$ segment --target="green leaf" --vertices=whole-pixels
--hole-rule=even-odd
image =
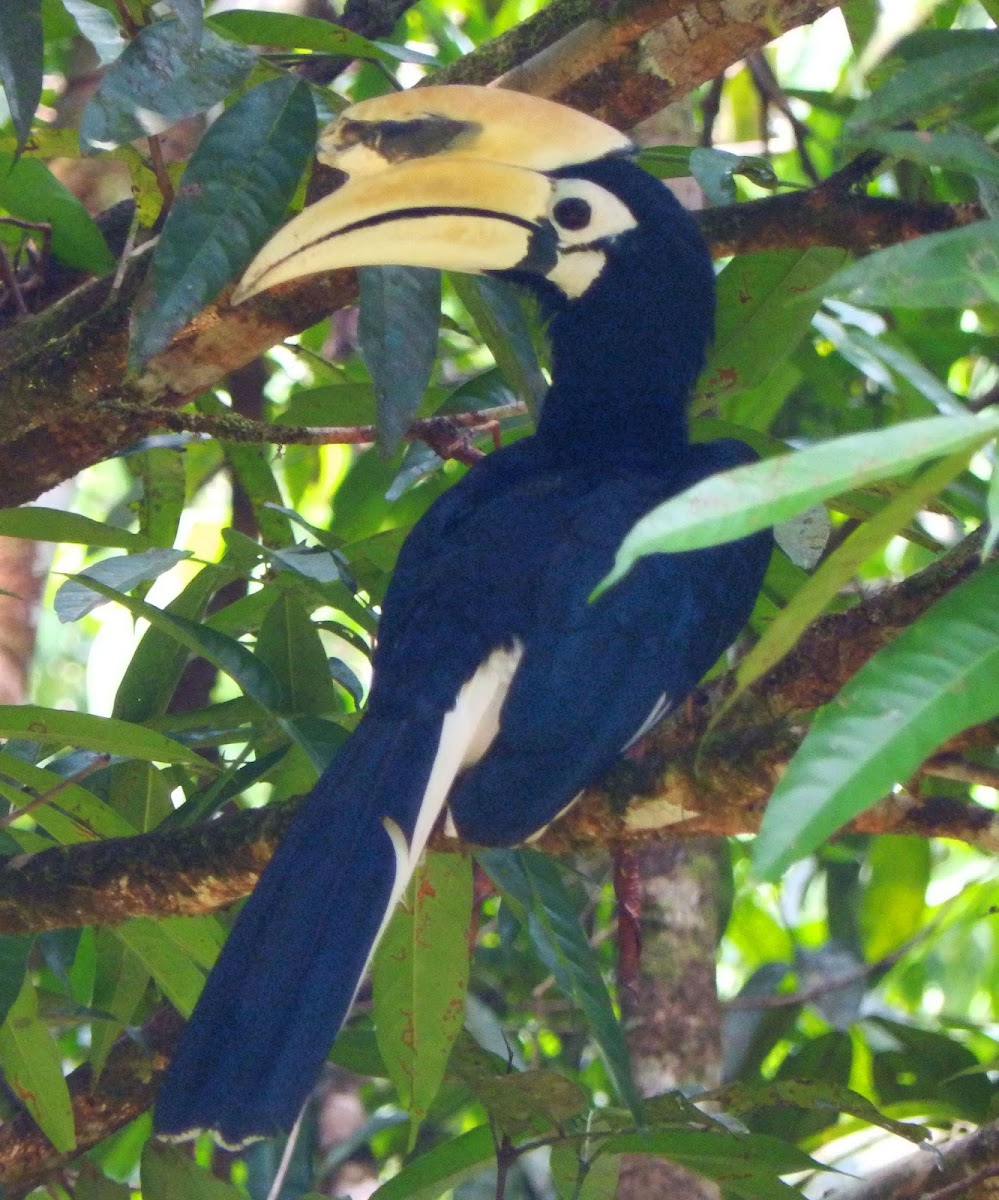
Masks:
[[[387,53],[377,44],[344,28],[320,18],[303,16],[291,13],[267,12],[236,9],[210,16],[206,24],[219,32],[248,44],[304,49],[339,57],[366,58],[394,62],[396,57]]]
[[[163,923],[147,918],[133,918],[114,928],[113,933],[128,950],[132,952],[154,979],[163,993],[184,1017],[189,1017],[204,985],[205,975],[191,956],[167,931]]]
[[[715,148],[695,147],[689,153],[690,170],[703,190],[710,204],[721,205],[735,203],[737,198],[735,175],[749,176],[758,186],[772,188],[779,182],[772,166],[766,159],[756,156],[743,156]]]
[[[36,993],[29,978],[25,976],[16,1000],[12,1005],[0,1030],[0,1064],[7,1082],[60,1154],[72,1151],[76,1145],[73,1110],[67,1085],[62,1072],[62,1056],[59,1048],[40,1017]]]
[[[45,770],[12,755],[0,752],[0,777],[13,780],[28,790],[27,794],[13,789],[9,791],[0,783],[11,803],[17,808],[46,793],[52,793],[52,799],[46,804],[33,809],[32,815],[39,825],[63,844],[109,837],[131,836],[139,831],[108,804],[92,792],[52,770]]]
[[[152,730],[117,719],[32,705],[0,705],[0,737],[17,737],[52,748],[69,746],[129,758],[168,763],[197,763],[210,770],[210,765],[194,751],[174,740]]]
[[[436,356],[441,295],[441,277],[438,271],[426,268],[385,266],[359,268],[360,314],[358,337],[362,353],[374,385],[379,436],[383,450],[390,455],[397,449],[417,410],[430,381]]]
[[[625,575],[636,560],[646,554],[689,550],[730,541],[779,522],[819,502],[879,480],[898,476],[926,461],[960,452],[969,454],[999,433],[999,412],[987,413],[956,417],[939,416],[903,423],[887,429],[836,438],[802,450],[711,476],[648,513],[629,532],[616,555],[614,568],[594,592],[594,597]]]
[[[406,894],[390,920],[373,960],[374,1014],[379,1049],[403,1108],[411,1115],[408,1151],[413,1150],[420,1126],[440,1088],[453,1044],[462,1028],[469,970],[472,894],[471,860],[464,855],[428,853],[417,867]]]
[[[52,605],[61,622],[67,623],[78,620],[106,602],[106,598],[98,595],[82,581],[97,579],[118,591],[129,592],[142,583],[156,579],[178,563],[190,557],[189,551],[156,548],[105,559],[90,566],[74,579],[67,580],[59,589]]]
[[[0,509],[0,535],[35,540],[121,548],[138,550],[148,548],[149,542],[144,536],[77,514],[40,506],[31,505],[19,508]]]
[[[548,387],[540,367],[528,324],[513,286],[501,280],[457,274],[448,276],[455,290],[474,321],[484,341],[515,396],[526,405],[531,416],[536,419]]]
[[[315,111],[308,85],[287,76],[260,84],[238,100],[207,131],[185,171],[182,186],[161,233],[150,268],[150,276],[137,310],[130,351],[133,360],[141,364],[165,347],[173,336],[242,271],[285,214],[315,144]]]
[[[175,612],[166,611],[111,588],[96,579],[76,576],[90,588],[109,599],[118,602],[136,617],[140,617],[166,632],[189,651],[206,659],[234,679],[244,692],[268,711],[276,711],[280,706],[280,688],[269,668],[241,643],[204,624],[199,624]],[[194,755],[194,761],[204,762]],[[173,761],[159,756],[162,761]]]
[[[860,307],[895,306],[914,308],[962,308],[999,302],[999,219],[990,219],[952,230],[931,234],[878,251],[838,272],[821,288],[824,295],[840,297]]]
[[[718,312],[715,339],[696,389],[694,411],[700,411],[761,382],[799,343],[808,331],[818,300],[810,293],[843,265],[847,257],[844,251],[823,247],[804,250],[785,250],[738,256],[718,276]]]
[[[91,44],[101,67],[107,66],[119,57],[127,44],[113,15],[92,0],[60,0],[64,7],[71,15],[81,35]]]
[[[618,1194],[619,1156],[606,1154],[590,1157],[591,1144],[589,1140],[581,1143],[574,1140],[567,1140],[553,1145],[550,1162],[553,1183],[559,1200],[605,1200]]]
[[[580,925],[577,913],[560,879],[556,865],[547,857],[533,851],[481,851],[476,857],[499,888],[520,923],[527,929],[540,959],[553,974],[562,992],[583,1014],[620,1096],[639,1120],[641,1103],[632,1079],[626,1043],[598,964]]]
[[[153,447],[128,458],[129,467],[142,483],[142,495],[138,503],[139,524],[143,536],[159,547],[172,548],[176,539],[186,497],[185,468],[183,454],[174,449],[162,447]]]
[[[999,470],[993,469],[989,486],[987,501],[987,511],[988,529],[982,552],[983,559],[991,555],[999,538]]]
[[[95,222],[81,202],[54,176],[45,163],[33,157],[23,156],[17,159],[5,151],[0,151],[0,205],[15,216],[28,221],[51,224],[51,245],[54,256],[67,265],[102,276],[115,268],[115,260]]]
[[[178,641],[170,626],[149,625],[135,650],[119,685],[112,716],[137,723],[164,714],[191,654],[189,646]],[[216,592],[234,577],[224,568],[212,565],[202,569],[164,611],[167,617],[179,617],[199,624]]]
[[[924,615],[866,663],[831,702],[819,711],[809,732],[771,798],[755,848],[754,869],[759,877],[776,878],[790,863],[813,850],[837,828],[890,792],[895,783],[906,780],[936,747],[960,731],[994,717],[999,710],[999,694],[994,683],[999,676],[999,562],[992,562],[936,602]]]
[[[150,973],[138,957],[134,954],[108,928],[96,928],[95,933],[97,966],[92,1004],[96,1011],[108,1014],[113,1020],[93,1020],[89,1057],[95,1076],[100,1076],[114,1042],[125,1026],[133,1022],[149,981]]]
[[[489,1126],[482,1125],[458,1136],[442,1141],[403,1166],[399,1172],[380,1186],[372,1195],[371,1200],[435,1200],[448,1190],[454,1188],[494,1159],[495,1146]]]
[[[908,62],[891,78],[854,109],[843,130],[843,138],[848,142],[864,138],[874,129],[895,126],[911,120],[927,123],[948,115],[969,96],[973,89],[994,80],[996,63],[999,59],[999,31],[991,30],[949,31],[944,39],[924,39],[921,47],[918,34],[900,42],[894,53],[907,54],[907,48],[927,48],[942,46],[942,50],[922,55]]]
[[[862,138],[860,144],[865,148],[875,149],[893,157],[902,158],[930,166],[962,172],[972,177],[999,181],[999,156],[982,137],[970,129],[958,126],[944,132],[881,130],[873,130]]]
[[[7,1019],[8,1014],[19,996],[25,979],[29,957],[35,942],[35,935],[7,935],[0,938],[0,1024]]]
[[[746,689],[784,657],[809,625],[869,558],[918,513],[926,503],[964,470],[967,460],[966,452],[948,457],[926,470],[914,483],[904,490],[871,519],[861,524],[832,552],[819,569],[809,578],[768,626],[759,641],[739,663],[736,673],[736,688],[726,700],[722,710],[727,710]]]
[[[41,14],[41,0],[14,0],[14,2],[0,4],[0,82],[5,92],[20,151],[29,138],[31,125],[42,92],[44,47]]]
[[[698,1173],[722,1186],[726,1195],[752,1200],[790,1200],[801,1193],[779,1180],[778,1175],[816,1168],[816,1163],[807,1154],[775,1137],[760,1135],[737,1136],[720,1132],[665,1131],[650,1133],[618,1134],[608,1138],[601,1148],[601,1154],[649,1154],[665,1158]]]
[[[210,109],[243,83],[256,62],[255,54],[206,30],[199,47],[194,46],[184,25],[177,20],[158,20],[142,28],[118,59],[106,69],[95,94],[85,106],[80,122],[81,146],[86,149],[108,149],[163,130],[181,119]]]
[[[144,1200],[176,1200],[180,1196],[186,1200],[245,1200],[246,1192],[241,1188],[218,1179],[208,1170],[198,1165],[187,1150],[151,1139],[143,1146],[141,1161],[141,1193]]]
[[[866,961],[876,963],[898,950],[919,933],[926,910],[926,890],[930,882],[931,862],[931,847],[928,839],[891,836],[883,836],[872,839],[867,858],[869,879],[863,891],[859,917]]]
[[[261,625],[257,642],[257,657],[269,667],[282,690],[282,713],[287,715],[336,713],[343,710],[330,674],[326,653],[317,629],[311,620],[300,598],[292,592],[278,592]]]

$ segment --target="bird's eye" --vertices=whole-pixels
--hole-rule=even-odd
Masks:
[[[591,221],[592,211],[590,203],[578,196],[563,198],[556,202],[552,209],[552,218],[558,225],[567,230],[578,231],[586,228]]]

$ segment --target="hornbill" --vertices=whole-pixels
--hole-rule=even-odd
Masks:
[[[643,513],[708,475],[754,458],[736,441],[690,443],[685,409],[713,331],[714,281],[711,261],[694,222],[663,184],[633,164],[630,140],[600,122],[551,102],[500,90],[469,87],[429,87],[362,102],[346,110],[321,139],[321,157],[345,174],[341,187],[294,218],[259,253],[236,290],[235,302],[289,279],[337,267],[388,264],[491,273],[527,285],[548,317],[552,381],[534,434],[489,454],[431,506],[403,545],[382,611],[368,711],[311,792],[233,928],[177,1050],[156,1104],[156,1130],[171,1138],[209,1129],[229,1147],[290,1128],[349,1009],[372,950],[444,808],[465,841],[493,847],[520,844],[547,825],[654,723],[679,704],[730,644],[753,608],[771,548],[769,533],[699,551],[643,557],[622,581],[590,601],[625,534]]]

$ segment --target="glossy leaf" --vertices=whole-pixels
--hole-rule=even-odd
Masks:
[[[362,268],[358,272],[360,291],[360,317],[358,336],[363,356],[374,384],[379,438],[386,453],[394,452],[412,421],[428,386],[436,358],[441,290],[440,272],[425,268],[387,266]]]
[[[300,598],[292,593],[282,593],[276,597],[261,625],[257,643],[257,655],[270,669],[281,687],[283,697],[282,712],[288,715],[312,713],[319,714],[335,712],[341,709],[327,663],[327,656],[317,629],[310,619]]]
[[[84,109],[80,122],[81,145],[85,149],[108,149],[163,130],[182,119],[213,107],[243,83],[256,61],[252,52],[205,30],[200,46],[193,45],[188,30],[179,20],[159,20],[145,26],[104,73],[97,90]]]
[[[470,859],[464,855],[428,853],[417,868],[406,893],[389,922],[373,959],[374,1016],[379,1049],[403,1107],[410,1115],[409,1150],[413,1150],[419,1130],[441,1085],[454,1042],[462,1028],[471,949],[472,872]]]
[[[711,476],[652,511],[632,528],[616,555],[614,569],[595,591],[596,595],[624,575],[638,558],[650,553],[687,550],[725,542],[774,524],[816,503],[882,479],[896,477],[930,459],[975,450],[999,433],[999,413],[987,412],[977,416],[927,418],[868,433],[848,435],[799,451]]]
[[[626,1043],[595,957],[579,923],[578,915],[552,861],[537,852],[496,850],[478,853],[478,859],[510,905],[519,922],[527,929],[540,959],[553,974],[564,995],[583,1013],[620,1096],[637,1117],[640,1112],[641,1104],[632,1079]]]
[[[0,705],[0,737],[22,738],[54,749],[68,746],[121,756],[168,763],[195,762],[208,766],[193,750],[155,731],[117,719],[32,705]]]
[[[823,287],[823,294],[840,297],[860,307],[894,306],[917,308],[960,308],[999,302],[999,219],[990,219],[952,230],[932,234],[880,250],[838,272]]]
[[[3,87],[18,142],[18,151],[28,141],[33,118],[41,96],[43,77],[43,36],[41,12],[41,0],[16,0],[12,2],[0,4],[0,83]]]
[[[836,829],[890,792],[894,784],[906,780],[936,747],[961,730],[989,719],[999,712],[999,693],[994,684],[999,675],[999,563],[993,561],[935,603],[924,615],[865,664],[818,716],[771,798],[756,845],[753,868],[760,877],[774,878],[795,859],[810,852]]]
[[[138,308],[132,334],[131,355],[140,364],[166,346],[171,337],[243,270],[285,213],[314,147],[315,111],[307,84],[286,76],[253,88],[232,106],[208,129],[185,172],[183,187],[171,209],[153,257],[148,284]]]
[[[63,264],[99,275],[114,270],[115,262],[98,227],[81,202],[52,173],[46,164],[33,157],[23,156],[15,161],[12,155],[0,149],[0,206],[25,221],[50,223],[52,252]]]
[[[64,1153],[73,1150],[76,1145],[72,1104],[62,1070],[62,1055],[40,1015],[35,990],[29,978],[25,975],[18,995],[0,1029],[0,1065],[8,1085],[22,1102],[56,1150]]]
[[[102,67],[107,66],[120,56],[127,44],[113,15],[92,0],[60,0],[73,18],[82,36],[90,43]]]
[[[118,591],[130,592],[141,583],[154,580],[190,555],[188,551],[157,548],[105,559],[90,566],[75,579],[69,580],[61,586],[52,605],[61,622],[72,622],[80,619],[107,601],[87,586],[84,580],[97,579]]]

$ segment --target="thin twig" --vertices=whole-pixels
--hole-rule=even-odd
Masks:
[[[120,17],[123,27],[130,38],[135,38],[140,31],[140,28],[134,20],[127,6],[126,0],[114,0],[115,7]]]
[[[974,1187],[990,1178],[999,1177],[999,1165],[988,1165],[965,1177],[937,1190],[924,1195],[923,1200],[951,1200],[951,1197],[958,1195]]]
[[[173,204],[175,197],[175,191],[167,170],[162,150],[161,136],[155,134],[148,136],[147,141],[152,168],[164,203],[164,214]]]
[[[107,754],[96,755],[92,761],[48,790],[39,794],[33,799],[20,808],[14,809],[0,818],[0,828],[5,828],[21,817],[52,801],[69,788],[76,785],[95,771],[107,766],[111,760],[111,756]],[[84,823],[77,821],[84,828]]]
[[[920,775],[930,775],[999,790],[999,768],[973,763],[956,754],[942,754],[927,760],[920,769]]]

